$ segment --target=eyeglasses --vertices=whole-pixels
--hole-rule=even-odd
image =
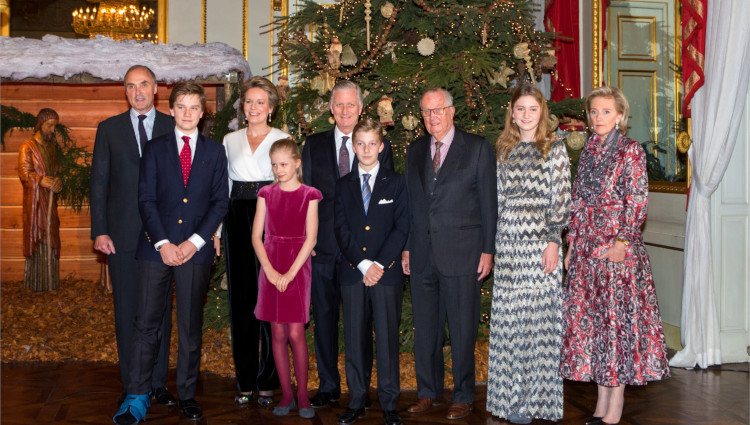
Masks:
[[[429,117],[430,115],[441,116],[445,114],[446,109],[450,108],[453,106],[451,105],[443,107],[428,109],[420,109],[421,115],[424,117]]]

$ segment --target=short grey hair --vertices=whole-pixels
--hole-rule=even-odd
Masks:
[[[358,84],[348,80],[339,80],[334,86],[331,91],[331,95],[329,101],[329,105],[332,106],[334,96],[336,91],[341,90],[354,90],[356,94],[360,107],[364,107],[364,101],[361,89]]]
[[[427,95],[433,93],[441,93],[443,96],[446,104],[444,106],[448,107],[449,106],[453,106],[453,98],[450,92],[445,89],[441,87],[433,87],[426,90],[422,95],[420,99],[420,103],[423,98]]]

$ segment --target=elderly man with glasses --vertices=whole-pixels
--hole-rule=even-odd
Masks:
[[[449,327],[454,384],[453,398],[446,419],[460,419],[469,415],[472,409],[475,383],[474,346],[479,320],[480,289],[483,280],[492,271],[497,217],[497,197],[493,148],[484,137],[463,131],[454,126],[455,109],[450,93],[440,88],[426,90],[421,99],[420,108],[427,134],[411,143],[407,152],[406,178],[410,209],[410,235],[401,259],[404,272],[411,275],[411,285],[415,334],[414,348],[419,400],[407,409],[414,414],[424,412],[440,402],[443,390],[444,366],[442,346],[446,319]]]

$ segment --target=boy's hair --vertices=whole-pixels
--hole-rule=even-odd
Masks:
[[[174,108],[174,104],[179,96],[193,95],[197,95],[199,97],[202,111],[205,111],[205,106],[206,98],[205,93],[203,87],[198,84],[192,82],[184,81],[176,84],[172,89],[169,99],[169,105],[170,109]]]
[[[376,133],[378,137],[379,142],[383,144],[384,140],[382,130],[382,125],[378,122],[369,117],[366,117],[358,122],[354,128],[352,132],[352,139],[353,143],[356,138],[357,133],[362,132],[369,132],[371,131]]]
[[[291,138],[286,138],[275,141],[270,148],[269,152],[269,156],[273,155],[275,152],[285,150],[289,152],[291,156],[295,161],[300,160],[301,162],[301,156],[297,145],[295,141]],[[296,170],[296,176],[301,183],[303,181],[302,168],[301,164]],[[277,179],[274,177],[275,181]]]

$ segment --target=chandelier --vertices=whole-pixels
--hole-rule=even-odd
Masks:
[[[145,6],[139,7],[139,0],[106,0],[102,1],[94,0],[86,0],[95,5],[84,8],[82,7],[72,12],[72,25],[75,32],[93,38],[99,35],[107,36],[115,40],[121,40],[132,39],[156,42],[156,36],[147,32],[154,20],[154,10]]]

